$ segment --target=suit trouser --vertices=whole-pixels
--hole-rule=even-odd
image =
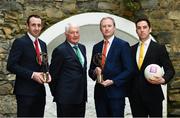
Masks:
[[[86,103],[84,102],[80,104],[63,104],[56,102],[57,108],[57,116],[60,117],[84,117],[85,115],[85,111]]]
[[[101,91],[98,95],[98,93],[95,94],[98,96],[95,96],[95,105],[97,117],[124,117],[125,100],[125,97],[117,98],[108,98],[108,96],[107,96],[105,91]]]
[[[17,117],[43,117],[44,115],[44,111],[45,107],[46,97],[44,96],[32,96],[20,95],[16,95],[17,105]]]
[[[129,97],[130,104],[133,117],[149,117],[147,116],[152,117],[162,117],[162,101],[146,101],[142,100],[142,99],[139,95],[139,98],[135,98],[135,96],[130,96],[132,97]],[[151,99],[150,97],[149,99]]]

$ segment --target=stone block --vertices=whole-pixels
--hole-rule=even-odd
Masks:
[[[45,10],[47,17],[52,18],[61,18],[63,15],[62,11],[55,8],[48,8]]]
[[[168,18],[174,20],[180,20],[180,11],[178,10],[174,11],[170,11],[168,14]]]
[[[172,116],[170,117],[175,116],[180,116],[180,109],[178,108],[172,108],[168,110],[169,112],[168,113],[169,115],[167,116]]]
[[[180,102],[180,94],[176,93],[178,94],[172,94],[168,95],[169,100],[175,102]]]
[[[144,9],[155,9],[158,5],[158,0],[142,0],[140,1],[141,3],[141,7]]]
[[[179,78],[173,81],[172,81],[170,85],[171,85],[171,88],[180,89],[180,76]]]
[[[7,81],[0,81],[0,95],[3,95],[12,94],[12,92],[13,86]]]
[[[0,96],[0,113],[3,114],[12,114],[17,112],[16,108],[17,110],[16,104],[16,100],[14,95],[8,95],[4,96]]]
[[[119,8],[119,5],[111,3],[105,2],[100,2],[98,3],[98,7],[99,9],[110,10],[115,10]]]
[[[162,31],[172,31],[174,29],[174,25],[172,21],[170,20],[164,19],[158,20],[160,19],[152,19],[151,22],[153,30]]]

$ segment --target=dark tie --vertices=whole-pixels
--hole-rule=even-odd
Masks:
[[[74,46],[73,48],[75,49],[75,52],[77,56],[79,61],[80,61],[80,62],[83,67],[83,62],[80,52],[81,54],[80,50],[78,46]]]
[[[40,65],[42,64],[42,62],[40,54],[40,50],[38,44],[38,40],[37,38],[34,42],[36,52],[37,60]]]

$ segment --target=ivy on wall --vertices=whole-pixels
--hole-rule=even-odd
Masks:
[[[140,1],[138,0],[123,0],[124,3],[127,8],[131,11],[136,11],[140,9],[141,7]]]

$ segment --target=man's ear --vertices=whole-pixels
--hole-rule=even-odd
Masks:
[[[150,28],[150,34],[152,32],[152,28]]]

